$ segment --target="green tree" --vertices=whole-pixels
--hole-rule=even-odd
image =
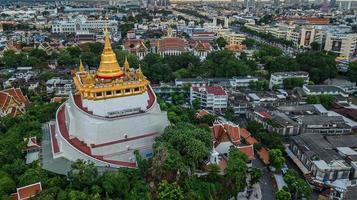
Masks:
[[[169,183],[165,180],[164,180],[159,184],[158,195],[158,199],[161,200],[183,200],[184,198],[184,194],[180,186],[176,183]]]
[[[99,57],[95,54],[91,52],[82,52],[81,55],[82,63],[83,61],[84,65],[88,65],[88,66],[93,68],[94,67],[100,66],[99,65]]]
[[[269,152],[269,157],[271,165],[279,172],[280,171],[282,167],[285,162],[285,158],[284,158],[280,149],[270,149]]]
[[[269,82],[265,80],[260,80],[262,81],[253,81],[249,82],[249,88],[256,91],[265,91],[269,89]]]
[[[194,99],[192,102],[192,105],[193,109],[198,110],[201,108],[201,103],[200,99],[196,98],[198,99]]]
[[[347,75],[350,81],[355,82],[357,82],[357,62],[351,62],[349,65],[349,66],[348,70]]]
[[[283,85],[285,89],[292,89],[296,87],[302,87],[304,83],[304,79],[299,77],[293,77],[291,78],[287,78],[283,80]]]
[[[242,44],[246,45],[248,47],[253,47],[256,43],[256,41],[252,39],[248,38],[246,38],[243,42],[242,40]]]
[[[227,45],[227,41],[222,37],[220,37],[216,39],[216,42],[219,48],[220,46],[221,50],[223,48]]]
[[[226,111],[225,111],[224,115],[227,120],[232,121],[235,119],[235,113],[233,108],[231,107],[227,107]]]
[[[10,194],[11,192],[15,190],[16,186],[14,180],[6,173],[2,171],[0,171],[0,197],[4,195]]]
[[[291,194],[287,191],[283,189],[279,190],[278,193],[277,191],[275,195],[277,200],[291,200]]]
[[[129,194],[130,186],[128,177],[123,173],[121,172],[107,172],[101,177],[102,181],[102,185],[103,191],[104,191],[107,198],[112,197],[123,199],[127,198],[128,194]]]
[[[193,168],[197,167],[209,154],[211,147],[212,136],[209,130],[202,128],[198,128],[191,124],[185,123],[179,123],[174,126],[169,126],[161,136],[156,138],[156,142],[154,147],[167,148],[169,153],[171,149],[171,153],[177,153],[182,156],[182,160],[187,167]],[[157,155],[155,153],[154,160]]]
[[[230,187],[231,195],[235,195],[239,192],[243,191],[246,185],[247,166],[246,164],[248,160],[247,156],[235,148],[231,148],[229,152],[229,157],[225,171],[229,186]]]
[[[306,100],[307,103],[310,104],[322,104],[325,108],[330,109],[332,107],[336,100],[334,96],[330,95],[309,95]]]
[[[320,83],[327,79],[328,78],[334,78],[337,74],[336,62],[335,60],[336,56],[317,51],[309,51],[297,55],[296,60],[299,65],[300,65],[300,69],[304,71],[309,72],[310,78],[314,83]]]
[[[81,160],[79,160],[72,164],[71,169],[68,173],[68,179],[70,183],[70,187],[74,189],[83,190],[89,190],[90,187],[95,184],[98,178],[98,173],[97,169],[94,165],[93,163],[87,163]]]
[[[171,95],[172,101],[174,105],[181,105],[185,103],[185,97],[183,93],[179,93],[178,92],[174,93]]]
[[[250,184],[252,185],[258,182],[259,182],[260,178],[262,177],[262,173],[261,169],[257,168],[252,168],[251,172],[250,170],[251,181],[250,179]]]
[[[310,44],[311,48],[311,50],[315,51],[319,51],[321,47],[321,45],[317,42],[315,41]]]
[[[207,114],[209,115],[206,115],[200,118],[199,121],[200,123],[204,123],[209,125],[210,126],[216,121],[217,117],[217,116],[211,114]]]
[[[294,198],[293,199],[309,198],[312,192],[312,188],[311,187],[304,179],[300,178],[297,172],[291,169],[289,169],[287,173],[284,176],[284,180],[286,183],[290,192]]]

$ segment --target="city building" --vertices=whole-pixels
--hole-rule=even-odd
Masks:
[[[185,52],[187,52],[187,41],[184,39],[176,37],[168,36],[169,37],[165,37],[158,40],[157,41],[155,45],[156,47],[156,52],[162,56],[164,57],[165,56],[180,55]]]
[[[301,78],[304,80],[304,84],[308,84],[309,80],[309,75],[307,72],[299,71],[295,71],[291,72],[278,72],[272,73],[270,78],[269,87],[271,89],[275,86],[282,89],[284,80],[290,78]]]
[[[348,97],[348,93],[347,95],[344,90],[337,86],[331,85],[304,85],[303,87],[303,91],[304,91],[306,95],[326,95],[341,96],[346,98]]]
[[[26,157],[26,164],[29,164],[39,159],[40,158],[41,144],[38,142],[36,137],[29,137],[27,140]]]
[[[357,34],[355,33],[343,33],[331,32],[327,34],[325,42],[324,50],[333,52],[337,54],[339,56],[344,58],[349,59],[356,54],[357,44]]]
[[[223,122],[217,121],[213,123],[212,127],[210,127],[212,134],[214,150],[220,155],[228,156],[230,148],[236,148],[240,150],[241,152],[245,154],[250,162],[255,159],[253,144],[245,144],[241,142],[241,132],[247,132],[247,130],[243,128],[241,128],[237,125],[231,122]]]
[[[105,30],[105,43],[98,69],[95,71],[86,71],[81,63],[78,72],[76,72],[73,78],[76,92],[69,95],[69,99],[58,108],[55,120],[50,122],[48,127],[49,131],[44,131],[44,134],[49,134],[50,138],[50,146],[43,147],[46,155],[51,155],[43,158],[42,163],[43,168],[56,173],[62,174],[66,174],[70,168],[69,165],[79,159],[94,163],[101,171],[124,167],[131,168],[137,168],[134,152],[138,152],[144,158],[148,158],[153,156],[152,146],[154,142],[155,137],[159,136],[169,124],[166,112],[161,111],[155,95],[148,81],[142,72],[140,66],[136,69],[130,67],[126,58],[123,68],[119,66],[116,56],[111,46],[108,30]]]
[[[13,117],[23,114],[26,112],[26,108],[30,105],[30,102],[27,96],[23,95],[23,94],[20,88],[9,88],[11,89],[7,89],[0,91],[0,117],[10,116]]]
[[[209,42],[196,41],[193,47],[193,54],[198,57],[202,60],[205,60],[207,56],[213,49]]]
[[[243,34],[233,33],[223,33],[219,35],[224,38],[226,41],[228,45],[241,45],[242,43],[246,38],[247,37]]]
[[[289,149],[286,149],[287,154],[293,160],[310,183],[311,184],[320,189],[332,188],[336,193],[333,199],[342,200],[349,187],[355,185],[357,177],[356,170],[356,157],[357,153],[355,150],[357,142],[356,137],[352,135],[334,136],[326,136],[319,134],[302,134],[304,135],[294,136],[290,144]]]
[[[77,18],[60,21],[56,21],[52,23],[52,33],[67,33],[86,32],[90,33],[97,32],[102,32],[102,31],[105,27],[107,25],[109,30],[114,33],[118,31],[118,22],[114,20],[97,19],[99,20],[88,19],[82,16],[77,17]]]
[[[53,78],[48,80],[46,83],[46,90],[48,94],[53,94],[56,96],[69,96],[69,95],[72,91],[72,85],[73,81],[71,80],[63,79],[56,77],[58,78]]]
[[[194,86],[190,88],[190,101],[191,105],[192,103],[195,99],[199,99],[201,103],[201,107],[204,108],[208,109],[217,110],[226,109],[228,105],[228,96],[225,90],[220,86],[202,86],[198,87]]]
[[[200,32],[196,31],[198,32],[192,32],[191,39],[193,40],[208,41],[213,41],[216,37],[214,32]]]

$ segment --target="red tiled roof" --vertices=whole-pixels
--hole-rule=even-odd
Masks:
[[[229,140],[230,141],[234,144],[236,145],[240,144],[240,137],[239,130],[238,126],[230,123],[229,124],[227,123],[224,124],[217,122],[216,123],[215,122],[211,128],[211,130],[215,141],[215,146],[218,146],[221,142]]]
[[[266,119],[269,118],[270,118],[270,116],[268,112],[257,112],[257,114]]]
[[[224,89],[220,86],[207,86],[209,87],[205,87],[207,88],[207,92],[210,94],[219,95],[227,95],[227,94]]]
[[[15,200],[24,200],[33,198],[37,194],[42,191],[42,189],[41,182],[37,182],[39,183],[36,183],[19,188],[17,188],[17,193],[15,193],[12,195],[12,199]]]
[[[244,146],[238,147],[239,150],[246,155],[247,155],[248,159],[251,160],[255,159],[254,152],[254,150],[253,145],[248,145],[250,146]]]
[[[206,86],[204,87],[192,87],[192,90],[198,92],[202,89],[204,89],[201,91],[208,93],[208,94],[221,95],[227,95],[227,94],[223,88],[224,87],[218,86]]]
[[[200,111],[196,113],[196,117],[201,118],[199,117],[203,117],[210,114],[209,113],[209,112],[203,109],[204,110],[200,110]]]
[[[11,96],[8,94],[4,92],[0,91],[0,104],[1,108],[7,107],[8,102],[9,103]]]
[[[8,89],[1,91],[7,93],[15,98],[15,100],[21,103],[24,103],[26,107],[30,105],[30,103],[27,97],[23,95],[22,91],[20,91],[22,90],[18,88],[14,89],[16,88],[12,88]]]
[[[183,52],[186,51],[186,45],[187,47],[186,40],[180,38],[174,37],[166,37],[166,38],[159,39],[157,43],[159,53],[160,52],[171,50],[175,50]]]
[[[51,139],[52,143],[51,141],[52,145],[52,149],[54,153],[58,153],[59,151],[59,147],[56,136],[55,135],[55,126],[53,123],[51,126],[50,124]]]
[[[258,154],[260,158],[264,163],[264,164],[268,165],[270,163],[269,160],[269,154],[267,150],[263,147],[258,151]]]
[[[195,45],[194,44],[194,49],[196,49],[198,51],[210,51],[212,48],[209,42],[207,42],[197,41]]]
[[[244,128],[240,128],[240,134],[242,138],[244,138],[246,143],[253,146],[255,144],[259,142],[245,129]],[[257,152],[257,153],[262,161],[266,164],[269,164],[269,154],[267,150],[263,147]]]

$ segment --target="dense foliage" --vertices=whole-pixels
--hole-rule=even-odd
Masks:
[[[310,197],[310,196],[312,192],[313,191],[311,187],[304,179],[300,178],[296,171],[289,169],[287,173],[284,176],[284,180],[288,186],[288,190],[293,198],[291,199],[301,199]]]
[[[325,108],[330,109],[332,107],[336,100],[334,96],[330,95],[309,95],[306,100],[307,103],[310,104],[322,104]]]

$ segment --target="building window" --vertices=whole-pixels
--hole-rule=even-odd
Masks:
[[[102,96],[102,92],[97,92],[96,94],[97,98],[98,96]]]
[[[130,93],[130,89],[125,89],[125,93]]]
[[[112,91],[106,91],[106,95],[109,96],[107,95],[112,95]]]
[[[135,88],[134,91],[137,92],[139,91],[139,88]]]
[[[116,90],[116,94],[121,94],[121,90]]]

